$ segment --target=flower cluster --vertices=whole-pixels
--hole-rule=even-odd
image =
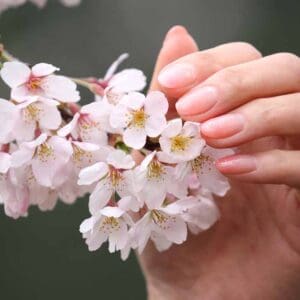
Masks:
[[[1,0],[0,3],[0,12],[1,12],[10,8],[12,8],[17,7],[26,3],[27,2],[33,3],[34,4],[40,8],[44,7],[46,5],[47,1],[48,0]],[[69,7],[72,6],[78,5],[81,1],[82,0],[60,0],[60,2],[64,5]]]
[[[217,150],[208,146],[200,134],[200,123],[184,122],[180,119],[167,120],[168,102],[164,94],[158,91],[149,92],[146,96],[140,92],[146,86],[146,78],[139,69],[126,69],[117,73],[118,65],[127,58],[127,54],[122,54],[111,66],[103,78],[93,78],[75,79],[55,74],[60,70],[51,64],[40,63],[30,67],[22,62],[14,61],[5,62],[0,73],[3,80],[11,89],[9,100],[0,99],[0,119],[2,123],[0,129],[0,199],[4,206],[6,214],[14,218],[27,215],[29,206],[36,205],[42,210],[52,209],[59,198],[66,203],[72,203],[86,193],[90,193],[89,206],[90,217],[84,220],[80,226],[80,230],[91,252],[97,249],[108,240],[110,253],[120,250],[122,259],[127,258],[132,248],[142,252],[150,238],[160,252],[167,249],[173,244],[182,244],[187,238],[188,230],[195,234],[212,226],[220,216],[212,195],[223,196],[229,188],[228,182],[217,170],[214,165],[214,160],[231,152],[231,150]],[[95,95],[95,101],[81,107],[78,104],[80,97],[76,84],[89,88]]]

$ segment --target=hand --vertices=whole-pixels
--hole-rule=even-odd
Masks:
[[[170,31],[159,56],[152,83],[153,90],[159,88],[165,92],[170,100],[172,117],[176,115],[175,104],[178,112],[183,119],[203,122],[201,131],[208,144],[217,147],[238,147],[239,154],[218,161],[217,166],[221,172],[230,178],[232,188],[226,197],[217,200],[221,211],[221,218],[213,228],[196,236],[190,236],[187,242],[179,246],[174,246],[166,252],[159,253],[150,245],[139,259],[145,275],[150,299],[158,299],[250,300],[296,300],[300,298],[300,150],[300,59],[294,55],[282,53],[262,58],[260,54],[253,46],[243,43],[234,43],[222,45],[205,51],[198,51],[195,43],[185,29],[177,26]]]

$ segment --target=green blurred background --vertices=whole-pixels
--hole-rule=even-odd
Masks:
[[[12,53],[26,62],[35,63],[43,61],[58,65],[66,75],[81,76],[89,75],[102,76],[109,64],[122,52],[129,52],[132,56],[124,65],[141,68],[150,77],[155,59],[165,33],[171,25],[184,24],[194,36],[202,49],[226,42],[240,40],[252,43],[265,55],[275,52],[284,51],[294,52],[299,55],[300,49],[299,29],[300,25],[300,1],[251,0],[209,0],[163,0],[84,0],[80,6],[75,8],[66,8],[50,0],[46,8],[41,10],[29,4],[19,8],[7,11],[0,16],[0,28],[1,40]],[[146,299],[145,286],[141,272],[133,255],[125,263],[120,260],[118,255],[109,255],[104,248],[94,253],[89,253],[78,231],[78,227],[82,219],[88,215],[87,199],[80,199],[74,206],[59,204],[53,212],[43,213],[35,209],[30,209],[30,217],[15,221],[8,218],[2,213],[0,220],[0,288],[1,299],[13,300],[18,299],[52,299],[84,299],[88,297],[95,299]],[[0,89],[2,98],[8,95],[8,91],[1,82]],[[82,92],[84,101],[89,101],[91,96],[88,92]]]

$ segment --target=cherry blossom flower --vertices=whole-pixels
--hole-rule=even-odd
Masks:
[[[65,126],[58,131],[58,135],[64,137],[70,135],[76,140],[80,139],[82,141],[92,143],[99,145],[107,145],[107,135],[106,131],[107,127],[107,119],[102,110],[101,109],[101,104],[96,102],[83,106],[80,111],[76,113],[71,121]]]
[[[29,97],[38,96],[41,98],[56,100],[63,103],[76,102],[80,99],[78,91],[76,89],[76,84],[66,77],[52,74],[59,69],[52,65],[44,63],[35,64],[31,69],[25,64],[17,61],[5,62],[1,70],[0,74],[5,83],[11,88],[11,98],[18,102],[23,102],[29,99]]]
[[[123,151],[119,150],[115,150],[108,155],[106,162],[99,162],[93,165],[82,170],[79,174],[79,178],[78,185],[89,185],[98,182],[94,190],[90,196],[89,205],[89,209],[91,214],[95,214],[106,205],[114,194],[117,193],[121,197],[128,196],[130,195],[129,186],[129,171],[123,171],[134,168],[135,163],[130,155],[126,155]]]
[[[167,126],[161,134],[159,141],[162,151],[163,152],[158,153],[159,160],[169,163],[176,163],[191,160],[199,156],[206,142],[201,138],[200,133],[200,126],[198,123],[190,122],[186,122],[182,125],[182,119],[175,119],[170,121],[169,121]]]
[[[194,189],[200,186],[206,188],[213,193],[219,196],[224,196],[230,187],[227,178],[220,173],[215,166],[214,162],[218,159],[233,154],[233,151],[230,149],[215,149],[206,145],[203,149],[200,155],[193,159],[189,161],[177,164],[176,169],[176,174],[175,178],[178,180],[183,181],[186,176],[188,178],[187,182],[189,185],[189,187]]]
[[[110,253],[123,249],[126,245],[128,237],[128,225],[134,224],[128,214],[118,207],[113,207],[107,206],[94,215],[87,219],[82,222],[80,226],[80,231],[85,239],[87,244],[90,251],[94,251],[101,247],[102,244],[108,240],[109,244],[109,251]]]
[[[143,200],[146,204],[149,209],[162,205],[166,197],[167,193],[173,194],[175,196],[180,198],[186,196],[187,192],[187,186],[183,187],[180,182],[174,180],[175,175],[175,171],[174,167],[168,166],[160,162],[156,156],[156,151],[154,151],[145,158],[141,164],[141,165],[136,168],[135,173],[135,179],[139,178],[142,188],[138,189],[139,191],[139,198]]]
[[[1,122],[0,131],[0,144],[5,144],[10,142],[14,140],[13,130],[15,123],[16,117],[17,119],[18,114],[17,110],[14,104],[4,99],[0,99],[0,118]]]
[[[168,110],[168,102],[165,96],[161,92],[155,91],[149,93],[146,98],[142,93],[133,92],[123,97],[119,104],[114,109],[110,117],[110,123],[113,128],[125,128],[123,135],[123,140],[126,145],[135,149],[140,149],[145,145],[147,136],[152,137],[158,137],[165,128],[166,124],[166,118],[165,116]]]
[[[25,142],[21,144],[18,150],[12,153],[12,167],[16,168],[26,164],[32,165],[32,171],[38,183],[43,186],[50,187],[61,184],[66,179],[62,176],[64,167],[69,160],[72,154],[72,148],[68,142],[63,138],[56,136],[48,137],[47,134],[43,133],[38,138],[31,142]]]

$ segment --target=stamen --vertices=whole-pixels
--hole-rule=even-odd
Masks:
[[[156,178],[156,179],[161,177],[166,173],[163,165],[158,161],[157,160],[152,160],[148,166],[147,173],[147,175],[148,179],[152,179]]]
[[[180,152],[185,151],[188,146],[189,146],[191,139],[190,137],[182,135],[178,135],[176,136],[171,138],[171,151],[174,152]]]
[[[170,222],[175,222],[175,217],[167,215],[160,211],[154,209],[154,210],[151,211],[151,215],[152,219],[154,222],[156,224],[161,228],[164,230],[169,229],[170,227]]]
[[[120,229],[120,223],[118,219],[114,217],[105,217],[103,221],[101,222],[100,229],[102,231],[109,234]]]
[[[39,159],[43,162],[47,162],[52,155],[53,157],[54,153],[53,148],[45,142],[38,147],[37,151],[37,155]]]
[[[41,112],[41,109],[35,105],[33,104],[31,104],[27,106],[24,112],[25,114],[25,119],[28,120],[38,121],[40,112]]]
[[[34,91],[40,88],[42,81],[42,79],[38,77],[31,77],[27,83],[26,85],[28,89]]]
[[[201,154],[201,155],[196,158],[190,162],[191,164],[192,171],[196,173],[200,173],[204,165],[207,164],[211,165],[213,163],[213,159],[209,156]],[[211,167],[209,167],[209,170],[211,170]]]
[[[138,110],[134,111],[131,114],[131,124],[129,125],[140,128],[144,128],[145,127],[145,123],[148,117],[145,113],[143,109]]]

